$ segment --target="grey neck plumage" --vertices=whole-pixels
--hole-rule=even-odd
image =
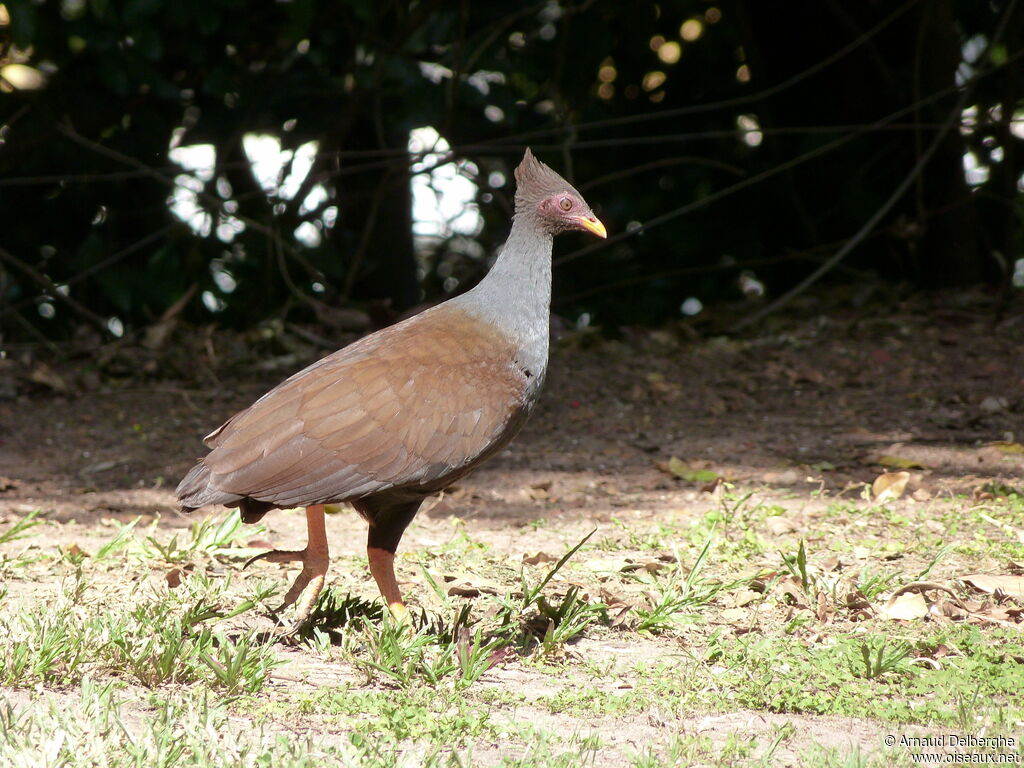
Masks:
[[[516,347],[518,363],[530,370],[539,384],[547,364],[550,315],[552,236],[531,218],[518,214],[514,219],[510,235],[491,270],[477,286],[456,299],[463,309],[497,326]]]

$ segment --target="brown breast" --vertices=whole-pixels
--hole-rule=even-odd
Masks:
[[[345,347],[288,379],[249,408],[237,414],[205,440],[212,450],[203,462],[212,474],[211,487],[287,507],[350,500],[396,487],[438,489],[465,472],[510,439],[524,416],[527,376],[516,366],[513,346],[493,326],[444,305]]]

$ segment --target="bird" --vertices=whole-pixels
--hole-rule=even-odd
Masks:
[[[283,634],[294,638],[306,624],[324,586],[329,563],[329,549],[325,526],[325,506],[348,502],[368,523],[367,554],[369,570],[392,616],[408,620],[408,612],[393,570],[399,540],[426,498],[438,494],[497,453],[518,433],[538,400],[548,365],[553,236],[578,229],[606,239],[607,232],[580,193],[528,149],[514,173],[516,186],[511,231],[490,270],[474,288],[400,322],[363,337],[292,375],[204,438],[209,451],[184,477],[176,489],[180,509],[186,513],[212,504],[237,508],[244,523],[256,523],[270,510],[305,507],[308,544],[300,551],[272,549],[249,561],[299,562],[303,565],[276,612],[295,605],[294,624]]]

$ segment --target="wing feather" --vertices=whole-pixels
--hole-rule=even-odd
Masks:
[[[428,312],[360,340],[297,373],[209,436],[213,449],[204,461],[211,474],[211,488],[280,505],[305,505],[356,498],[394,487],[422,487],[456,476],[508,438],[522,418],[527,379],[514,365],[515,349],[494,327],[446,306],[445,311]]]

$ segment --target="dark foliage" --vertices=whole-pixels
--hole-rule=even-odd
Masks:
[[[112,316],[132,330],[179,309],[190,320],[243,327],[280,314],[342,326],[336,307],[367,307],[377,322],[471,284],[507,233],[511,168],[527,145],[580,184],[616,238],[561,259],[556,270],[556,310],[572,316],[588,311],[602,325],[659,321],[678,315],[683,299],[738,299],[741,274],[752,272],[774,295],[800,282],[857,232],[909,176],[913,181],[843,261],[839,279],[864,280],[866,273],[927,287],[983,282],[1006,285],[1022,249],[1021,180],[1024,164],[1019,127],[1024,16],[1012,0],[910,0],[898,6],[882,3],[669,0],[655,4],[596,0],[463,2],[346,0],[249,3],[238,0],[7,0],[0,30],[0,321],[5,338],[61,337],[84,322],[103,327]],[[418,161],[407,149],[410,129],[431,125],[476,172],[482,230],[471,237],[414,238],[409,184]],[[272,134],[286,151],[317,142],[312,167],[297,188],[264,190],[242,145],[248,133]],[[185,173],[170,158],[171,147],[212,144],[217,166],[204,178]],[[208,221],[198,232],[175,216],[167,202],[185,186]],[[968,149],[989,175],[969,185],[961,167]],[[46,77],[41,88],[25,88],[23,64]],[[965,131],[960,104],[973,108],[973,123]],[[302,224],[316,229],[314,240],[295,236]]]

